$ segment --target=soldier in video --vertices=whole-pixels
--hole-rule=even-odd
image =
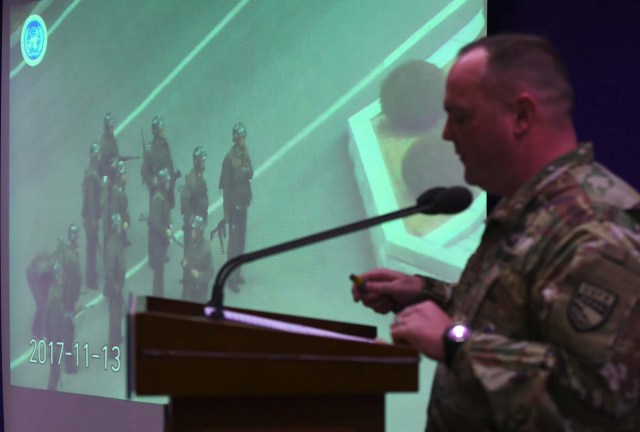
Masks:
[[[213,259],[210,244],[204,237],[206,222],[200,215],[196,215],[193,219],[190,231],[191,241],[185,244],[185,257],[182,262],[183,270],[183,291],[182,298],[186,300],[203,303],[207,301],[209,297],[209,285],[214,273]]]
[[[170,173],[166,167],[158,172],[156,185],[154,188],[154,194],[151,201],[150,210],[148,218],[148,249],[149,265],[153,271],[153,296],[163,296],[164,288],[164,267],[167,260],[168,245],[173,237],[173,233],[171,223],[171,206],[167,197],[170,180]]]
[[[209,202],[207,184],[203,175],[206,165],[206,152],[203,146],[197,146],[193,152],[193,169],[186,175],[184,187],[181,192],[181,211],[183,218],[184,248],[185,255],[188,249],[191,238],[191,229],[195,216],[200,216],[206,224],[207,219]]]
[[[123,342],[122,327],[122,323],[124,312],[124,302],[123,291],[125,280],[126,267],[124,255],[125,247],[123,225],[124,227],[124,221],[120,214],[114,213],[111,218],[111,228],[112,232],[109,238],[106,250],[105,269],[106,278],[104,294],[108,300],[109,310],[109,322],[108,341],[109,347],[119,346]]]
[[[119,214],[122,219],[123,239],[125,247],[130,245],[127,233],[131,223],[130,216],[128,210],[128,199],[126,193],[126,184],[128,177],[127,169],[124,161],[119,161],[116,165],[113,181],[110,186],[110,191],[106,196],[103,203],[103,224],[106,232],[105,241],[105,248],[107,244],[109,233],[114,233],[110,226],[113,214]]]
[[[52,347],[57,347],[57,343],[63,340],[65,316],[65,312],[63,300],[63,286],[64,282],[63,267],[60,262],[54,261],[51,272],[52,276],[52,283],[48,291],[43,313],[42,322],[42,334],[45,340],[52,343]],[[58,386],[60,378],[60,366],[56,357],[51,365],[47,388],[49,390],[56,390]]]
[[[110,178],[112,172],[115,168],[115,164],[119,161],[119,151],[115,136],[115,130],[116,124],[115,117],[110,112],[105,115],[103,122],[104,126],[104,132],[101,138],[100,145],[101,153],[100,176]]]
[[[167,186],[167,197],[172,209],[175,205],[175,196],[174,194],[175,182],[181,175],[180,171],[175,170],[168,141],[165,136],[164,121],[161,116],[157,115],[153,117],[151,127],[153,138],[151,142],[146,146],[141,167],[141,172],[142,180],[149,190],[150,204],[159,181],[158,175],[161,170],[166,169],[169,174],[169,182]]]
[[[120,159],[118,147],[115,137],[115,129],[116,125],[115,118],[111,113],[107,113],[104,118],[104,132],[100,142],[101,156],[100,169],[100,173],[102,177],[102,190],[101,194],[103,222],[103,250],[105,254],[108,238],[111,232],[110,225],[110,218],[105,217],[105,205],[110,205],[113,186],[117,173],[117,165]]]
[[[43,316],[50,288],[54,282],[54,277],[53,268],[55,261],[55,254],[47,250],[43,250],[36,255],[31,261],[26,270],[26,276],[28,284],[34,298],[35,304],[35,312],[32,327],[32,335],[37,340],[44,338],[43,329]]]
[[[246,129],[243,123],[237,123],[233,126],[232,133],[233,146],[228,152],[223,161],[219,183],[219,187],[222,191],[224,212],[224,217],[229,227],[228,252],[228,259],[244,253],[246,239],[247,211],[252,199],[251,180],[253,176],[253,170],[246,143]],[[232,290],[237,291],[239,283],[245,283],[238,268],[230,278],[229,283]]]
[[[76,304],[80,296],[82,276],[81,271],[81,266],[78,252],[80,231],[76,224],[71,224],[68,228],[67,236],[68,238],[68,243],[60,242],[56,254],[56,259],[62,266],[62,301],[64,312],[62,324],[62,329],[61,338],[54,342],[63,342],[65,347],[70,347],[74,344]],[[65,357],[65,371],[68,373],[75,373],[76,369],[75,360],[71,357]]]
[[[100,174],[101,148],[97,142],[93,142],[90,147],[90,164],[85,170],[82,187],[83,191],[83,200],[82,215],[86,238],[86,286],[94,290],[98,288],[98,279],[96,267],[96,255],[98,243],[98,235],[101,210],[101,186],[102,182]]]

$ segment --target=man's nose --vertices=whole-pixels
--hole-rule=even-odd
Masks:
[[[451,129],[449,125],[449,119],[447,118],[442,132],[442,136],[443,140],[448,141],[452,141],[453,139],[452,133]]]

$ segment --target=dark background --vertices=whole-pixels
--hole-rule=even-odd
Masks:
[[[636,189],[640,189],[640,135],[636,132],[638,123],[640,95],[640,2],[633,0],[579,0],[561,1],[539,0],[488,0],[488,33],[521,32],[538,34],[550,40],[565,60],[575,88],[576,98],[574,118],[579,140],[593,142],[596,159],[628,182]]]
[[[517,30],[533,31],[548,37],[554,42],[567,63],[576,88],[576,104],[575,119],[580,139],[594,141],[598,159],[615,170],[635,187],[640,188],[640,174],[637,169],[640,156],[640,138],[635,132],[638,116],[638,100],[640,93],[638,78],[640,74],[640,2],[627,0],[607,1],[586,0],[561,3],[565,6],[553,6],[551,1],[534,1],[516,2],[519,6],[514,7],[512,25]],[[544,4],[554,12],[547,15],[539,13],[539,8],[532,3]],[[581,3],[579,8],[569,7]]]
[[[640,152],[638,135],[635,130],[640,87],[636,78],[640,75],[640,27],[637,22],[640,15],[640,3],[635,0],[598,1],[594,0],[553,1],[547,0],[489,0],[488,19],[489,33],[512,32],[527,32],[539,34],[551,40],[567,63],[576,90],[576,108],[574,116],[579,139],[594,142],[596,158],[635,187],[640,189],[640,174],[638,167]],[[8,188],[6,171],[8,160],[8,149],[2,147],[2,237],[6,240],[8,210],[6,196]],[[89,409],[96,413],[96,422],[108,421],[109,408],[101,405],[119,404],[123,402],[99,399],[100,406]],[[2,92],[7,90],[8,67],[5,46],[7,42],[3,40],[3,75]],[[2,241],[3,274],[7,275],[6,269],[7,243]],[[3,106],[2,121],[4,127],[7,123],[7,111]],[[76,408],[83,410],[87,408],[87,403],[79,403]],[[7,287],[7,279],[3,276],[3,289]],[[7,138],[8,131],[3,127],[3,138]],[[58,395],[66,397],[81,398],[74,395]],[[7,24],[6,17],[3,17],[3,25]]]

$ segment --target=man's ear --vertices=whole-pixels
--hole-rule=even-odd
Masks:
[[[514,115],[513,120],[514,132],[516,136],[521,136],[527,133],[533,124],[537,113],[537,106],[534,97],[529,93],[521,93],[515,101],[514,108]]]

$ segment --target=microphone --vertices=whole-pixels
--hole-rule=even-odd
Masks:
[[[417,199],[417,206],[424,205],[428,207],[418,211],[420,211],[425,214],[455,214],[465,210],[472,203],[472,195],[468,188],[458,186],[448,188],[438,187],[429,190],[421,194]]]
[[[430,189],[420,195],[416,201],[416,205],[383,215],[378,216],[342,226],[259,250],[250,253],[242,254],[230,259],[221,267],[216,276],[212,289],[212,295],[211,299],[205,308],[205,315],[218,319],[224,318],[223,308],[224,284],[234,269],[243,264],[262,258],[347,234],[392,220],[402,218],[417,213],[421,213],[430,215],[437,214],[455,214],[464,210],[472,203],[472,195],[468,188],[460,186],[448,187],[437,187]]]

